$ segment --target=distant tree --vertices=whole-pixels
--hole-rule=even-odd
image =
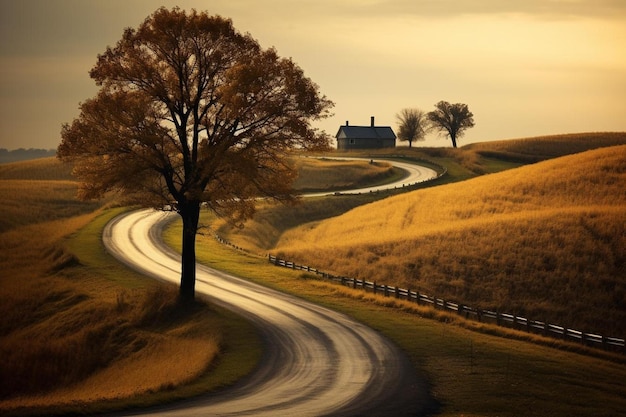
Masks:
[[[292,60],[279,57],[274,49],[265,50],[248,34],[242,34],[235,30],[231,20],[192,11],[159,8],[136,29],[128,28],[114,48],[108,47],[89,74],[101,88],[96,96],[81,104],[79,117],[62,128],[58,154],[61,160],[75,162],[74,172],[81,182],[80,197],[85,199],[98,198],[110,191],[117,191],[130,202],[159,208],[168,205],[181,216],[183,224],[180,296],[182,300],[193,300],[195,293],[195,241],[198,228],[200,208],[204,204],[214,211],[236,222],[252,216],[254,209],[254,197],[263,196],[286,202],[294,201],[296,197],[292,187],[296,172],[284,159],[289,149],[328,149],[329,136],[311,127],[311,121],[327,117],[333,103],[319,93],[319,89]]]
[[[409,148],[411,148],[414,141],[424,140],[425,135],[431,128],[430,123],[424,111],[413,108],[406,108],[396,115],[397,120],[399,124],[398,137],[401,141],[409,141]]]
[[[466,129],[470,128],[475,126],[473,115],[469,110],[466,104],[459,103],[451,104],[445,101],[440,101],[435,105],[436,110],[432,111],[427,114],[428,119],[431,121],[433,128],[448,134],[452,142],[453,148],[457,147],[456,139],[460,137],[464,134]]]

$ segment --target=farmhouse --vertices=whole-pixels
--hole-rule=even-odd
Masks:
[[[391,127],[387,126],[375,126],[375,120],[372,115],[370,126],[350,126],[347,120],[345,125],[340,127],[336,136],[338,150],[367,149],[392,148],[396,146],[396,136]]]

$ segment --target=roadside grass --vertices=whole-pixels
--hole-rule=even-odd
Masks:
[[[197,255],[200,262],[268,286],[343,312],[380,331],[400,346],[410,357],[418,374],[427,380],[431,387],[431,394],[439,406],[438,412],[443,416],[473,415],[478,416],[616,416],[626,410],[626,387],[621,381],[626,380],[626,362],[621,355],[604,354],[609,360],[574,353],[516,339],[532,337],[548,345],[555,344],[567,350],[567,343],[507,330],[491,329],[510,333],[507,338],[479,333],[455,324],[463,319],[428,309],[391,300],[320,281],[312,275],[270,265],[266,258],[244,253],[218,243],[211,235],[207,234],[199,237]],[[180,222],[174,222],[165,233],[166,242],[180,251]],[[204,213],[203,223],[211,225],[215,217]]]
[[[206,393],[232,384],[252,370],[260,358],[261,348],[258,336],[249,323],[229,312],[200,302],[184,308],[177,304],[177,288],[139,275],[121,265],[105,252],[101,240],[103,225],[122,209],[98,210],[77,216],[47,220],[48,214],[29,210],[25,206],[23,224],[0,233],[0,372],[0,415],[58,415],[96,413],[122,408],[147,406]],[[60,198],[58,184],[75,191],[75,184],[56,181],[30,181],[26,187],[15,187],[3,197],[5,203],[25,202],[32,198],[43,206],[62,209],[70,195]],[[25,180],[0,180],[0,188],[10,182]]]

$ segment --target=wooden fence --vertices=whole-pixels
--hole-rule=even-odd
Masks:
[[[465,305],[430,296],[414,291],[358,279],[332,275],[307,266],[300,265],[268,255],[269,262],[274,265],[307,272],[315,274],[333,282],[356,289],[361,289],[385,296],[411,301],[423,305],[428,305],[434,308],[456,313],[466,318],[534,333],[568,340],[577,341],[588,346],[598,347],[608,350],[625,352],[625,339],[610,337],[592,333],[588,333],[545,322],[532,320],[511,314],[473,308]]]

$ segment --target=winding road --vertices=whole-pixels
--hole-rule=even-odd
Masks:
[[[356,189],[341,191],[341,194],[353,194],[366,193],[387,190],[396,188],[400,188],[422,182],[428,181],[438,177],[437,171],[418,165],[394,160],[376,159],[377,162],[386,162],[406,172],[406,176],[399,180],[394,182],[371,187],[367,187]],[[304,195],[304,197],[313,197],[324,196],[330,194],[329,192],[323,192],[319,193],[313,193]],[[325,158],[327,159],[350,160],[363,160],[363,158],[358,158],[338,157],[336,158]]]
[[[197,264],[196,291],[218,304],[245,316],[258,327],[267,346],[260,364],[252,375],[233,387],[220,392],[145,411],[129,413],[122,415],[200,416],[418,416],[427,402],[427,390],[403,352],[377,332],[342,314],[202,265]],[[119,260],[146,275],[163,280],[179,282],[180,256],[164,244],[161,238],[162,228],[176,216],[172,213],[150,210],[141,210],[123,214],[115,218],[104,228],[103,239],[106,249]],[[392,188],[436,177],[436,173],[428,168],[388,161],[410,172],[408,177],[397,183],[389,184],[383,188]],[[370,192],[370,188],[350,192]]]

